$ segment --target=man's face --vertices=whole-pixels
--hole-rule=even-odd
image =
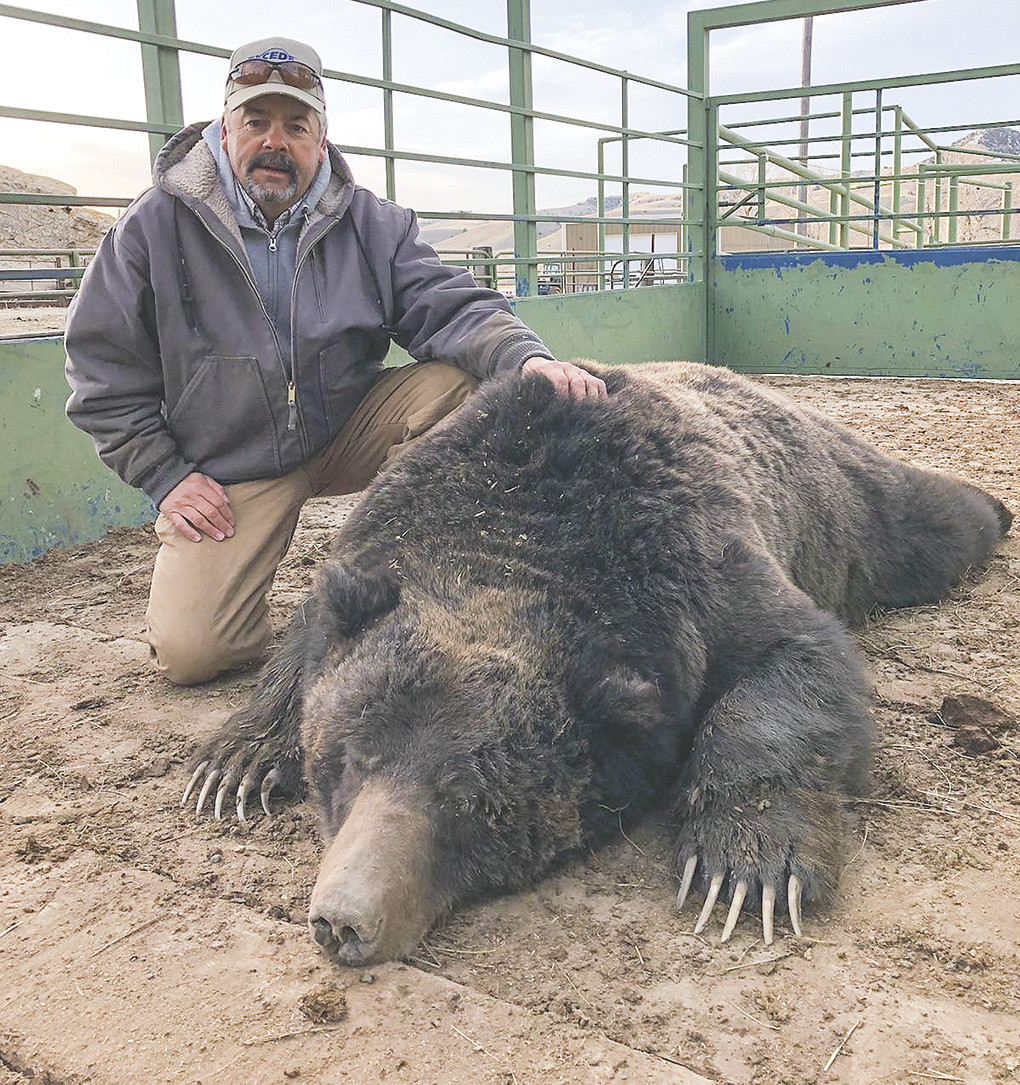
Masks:
[[[270,221],[295,204],[307,191],[325,154],[325,131],[320,131],[320,119],[312,109],[285,95],[268,94],[251,100],[224,117],[221,127],[221,139],[235,176]]]

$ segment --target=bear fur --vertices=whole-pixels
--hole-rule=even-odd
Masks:
[[[962,481],[896,460],[820,414],[722,368],[686,363],[668,392],[620,368],[590,367],[607,382],[608,399],[577,402],[557,395],[545,379],[512,377],[483,386],[457,413],[398,457],[367,491],[265,670],[252,700],[198,756],[197,779],[238,801],[241,815],[253,789],[295,791],[304,780],[317,807],[326,849],[309,916],[313,935],[342,961],[360,963],[408,954],[434,921],[466,898],[524,885],[572,849],[597,844],[656,805],[670,811],[683,896],[691,884],[715,894],[761,899],[769,941],[774,900],[788,898],[793,926],[798,927],[800,898],[825,900],[835,885],[846,832],[846,802],[866,786],[872,730],[868,680],[847,630],[874,608],[930,604],[990,555],[1012,520],[1002,503]]]

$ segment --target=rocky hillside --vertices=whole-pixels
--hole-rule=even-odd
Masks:
[[[87,251],[94,250],[115,220],[112,216],[91,209],[77,207],[0,204],[0,248],[72,248]],[[50,178],[26,173],[11,167],[0,165],[0,191],[76,195],[76,190],[66,183]]]
[[[954,143],[953,147],[970,148],[975,148],[999,154],[1020,155],[1020,131],[1014,128],[1000,127],[983,130],[976,130]]]

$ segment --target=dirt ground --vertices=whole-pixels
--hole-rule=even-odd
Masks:
[[[40,305],[32,307],[11,304],[6,306],[0,305],[0,336],[13,337],[40,336],[62,334],[66,322],[67,306],[47,305]]]
[[[873,672],[879,739],[872,797],[856,807],[856,837],[834,907],[808,915],[802,939],[781,924],[768,950],[748,917],[728,945],[719,945],[720,918],[702,937],[691,934],[697,907],[675,914],[669,840],[655,819],[596,853],[575,857],[524,893],[472,905],[432,933],[413,959],[366,970],[337,970],[318,954],[303,925],[318,858],[313,819],[304,805],[284,806],[247,832],[179,809],[187,756],[242,701],[254,681],[251,673],[192,690],[174,689],[149,669],[142,618],[155,544],[150,532],[123,530],[99,543],[0,571],[0,1082],[107,1083],[364,1082],[512,1085],[590,1082],[931,1083],[1020,1082],[1020,648],[1020,547],[1015,539],[943,604],[876,617],[858,635]],[[952,470],[1019,508],[1020,384],[775,378],[772,382],[912,461]],[[274,593],[274,619],[281,624],[300,596],[350,504],[324,499],[309,503]],[[1003,711],[970,731],[939,709],[946,696],[982,697]],[[668,381],[669,366],[651,366],[655,377]]]

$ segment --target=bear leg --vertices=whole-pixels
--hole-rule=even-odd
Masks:
[[[202,746],[191,760],[193,771],[181,801],[183,807],[197,791],[196,813],[200,815],[215,787],[214,816],[222,820],[224,801],[233,803],[240,824],[247,825],[246,806],[257,790],[265,813],[269,814],[269,797],[275,788],[282,794],[293,794],[298,790],[301,780],[300,716],[302,679],[306,666],[309,612],[314,609],[314,598],[310,598],[299,608],[280,644],[273,652],[261,674],[255,691],[248,703],[229,718],[216,735]]]
[[[284,795],[295,795],[302,783],[301,717],[305,694],[319,677],[327,660],[346,655],[361,632],[397,607],[400,597],[399,584],[387,567],[366,571],[331,559],[322,566],[315,589],[294,615],[278,647],[272,652],[250,701],[230,717],[218,733],[192,759],[193,772],[180,803],[185,806],[197,788],[196,813],[200,815],[215,786],[214,817],[221,819],[224,802],[232,793],[238,820],[245,825],[246,804],[258,789],[264,813],[270,815],[269,798],[274,789]]]
[[[731,903],[722,940],[730,938],[747,895],[761,900],[764,941],[772,942],[775,902],[786,900],[794,931],[800,933],[800,900],[827,899],[834,889],[847,831],[845,803],[863,787],[870,756],[871,723],[865,674],[848,634],[833,616],[821,610],[763,560],[743,560],[736,584],[741,628],[731,629],[719,650],[702,699],[703,715],[672,808],[678,823],[677,868],[681,873],[679,907],[694,884],[707,885],[706,901],[695,930],[698,934],[707,924],[719,895],[727,888]]]

